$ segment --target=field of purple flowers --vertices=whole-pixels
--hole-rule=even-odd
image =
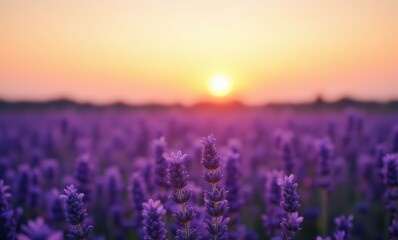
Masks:
[[[398,126],[398,112],[366,112],[357,110],[275,111],[260,109],[170,109],[155,110],[88,110],[10,111],[0,113],[0,240],[29,239],[35,240],[84,239],[175,239],[179,240],[212,239],[283,239],[312,240],[398,239]]]

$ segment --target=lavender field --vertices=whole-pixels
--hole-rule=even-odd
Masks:
[[[353,109],[277,110],[259,108],[219,109],[184,109],[171,107],[156,110],[140,109],[95,109],[85,110],[73,109],[29,111],[1,111],[0,116],[0,203],[0,240],[17,239],[47,240],[68,239],[190,239],[260,239],[335,240],[376,239],[398,239],[398,111],[369,111]]]

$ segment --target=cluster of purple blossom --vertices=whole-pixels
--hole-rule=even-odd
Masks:
[[[309,239],[324,240],[398,239],[398,128],[393,126],[398,122],[398,115],[392,114],[368,115],[350,110],[345,121],[337,114],[310,113],[306,115],[294,114],[294,118],[282,115],[275,120],[266,115],[229,113],[190,116],[173,113],[159,113],[155,116],[145,112],[138,116],[121,113],[120,119],[108,113],[99,118],[90,114],[60,119],[57,114],[27,116],[22,120],[12,114],[0,120],[0,239],[72,240],[97,239],[149,239],[203,240]],[[199,140],[198,133],[212,131],[218,135],[218,142],[212,134]]]

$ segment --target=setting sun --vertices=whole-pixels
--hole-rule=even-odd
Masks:
[[[227,95],[231,93],[233,86],[233,84],[231,80],[228,76],[224,75],[215,75],[209,80],[208,85],[208,89],[211,94],[218,97],[222,97]]]

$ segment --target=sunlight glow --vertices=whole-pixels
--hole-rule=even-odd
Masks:
[[[231,93],[232,89],[233,89],[233,85],[232,81],[228,76],[219,74],[212,77],[208,83],[208,89],[211,94],[218,97],[223,97]]]

